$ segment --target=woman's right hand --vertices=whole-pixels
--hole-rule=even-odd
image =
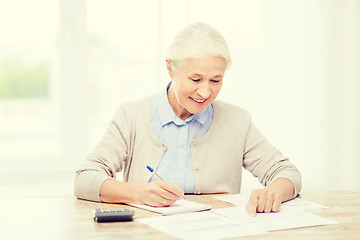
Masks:
[[[179,200],[184,196],[184,192],[179,185],[166,182],[162,180],[156,180],[156,181],[144,184],[141,185],[139,196],[140,203],[152,206],[168,206],[174,203]]]
[[[144,204],[152,206],[168,206],[174,203],[180,199],[184,197],[184,192],[179,185],[166,182],[162,180],[157,180],[153,182],[141,184],[137,183],[123,182],[110,178],[105,180],[101,186],[99,195],[100,201],[104,202],[113,203],[131,203]]]

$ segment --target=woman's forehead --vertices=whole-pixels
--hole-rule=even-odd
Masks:
[[[193,72],[195,73],[189,72],[188,75],[194,77],[203,77],[209,75],[211,75],[211,77],[216,78],[222,78],[223,76],[223,74],[219,74],[213,73],[215,74],[205,73],[201,73]]]
[[[179,68],[179,70],[188,75],[200,76],[209,75],[220,77],[223,76],[226,66],[225,59],[221,57],[217,57],[211,56],[212,57],[207,57],[192,59],[186,59],[183,66]]]

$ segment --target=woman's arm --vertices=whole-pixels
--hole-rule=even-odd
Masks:
[[[262,189],[257,189],[253,190],[249,200],[246,207],[247,212],[252,216],[256,216],[256,212],[267,212],[265,213],[273,212],[277,212],[280,210],[280,206],[282,202],[289,200],[293,198],[295,189],[293,183],[289,180],[285,178],[279,178],[274,180],[271,184]]]
[[[139,184],[123,182],[116,180],[116,173],[124,170],[126,164],[132,164],[127,162],[129,157],[132,156],[133,142],[133,135],[132,130],[134,128],[136,113],[131,112],[129,109],[136,109],[131,105],[127,105],[119,108],[109,126],[106,133],[93,151],[89,154],[84,162],[77,170],[74,183],[74,192],[76,197],[93,201],[98,201],[114,203],[139,203],[157,206],[162,206],[171,204],[182,197],[184,193],[179,186],[162,181],[157,181],[150,183]]]
[[[260,182],[266,187],[262,189],[257,189],[252,192],[250,199],[247,205],[247,211],[252,215],[256,215],[256,212],[275,212],[279,211],[281,203],[295,197],[299,192],[301,188],[301,175],[299,171],[289,160],[289,159],[268,142],[265,138],[253,124],[251,124],[247,135],[243,166],[251,172],[253,176],[258,177]]]
[[[144,204],[154,206],[168,206],[174,203],[180,199],[184,196],[184,192],[178,185],[169,183],[161,180],[153,181],[155,182],[141,184],[137,183],[122,182],[114,179],[110,178],[105,180],[101,186],[99,195],[102,202],[117,203],[133,203]]]

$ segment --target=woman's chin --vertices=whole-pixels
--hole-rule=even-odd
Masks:
[[[206,107],[207,106],[203,107],[204,106],[200,107],[194,107],[190,109],[187,110],[192,114],[197,114],[202,112]]]

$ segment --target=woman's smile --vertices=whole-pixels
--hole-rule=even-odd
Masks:
[[[197,103],[203,103],[208,99],[200,99],[189,97],[191,99]]]

